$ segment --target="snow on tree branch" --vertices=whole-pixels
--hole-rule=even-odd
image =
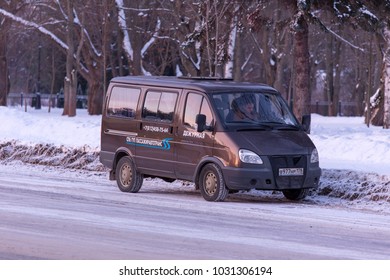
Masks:
[[[331,34],[339,40],[345,43],[353,48],[358,50],[362,52],[366,52],[365,51],[364,49],[353,44],[344,38],[339,35],[335,32],[329,28],[324,24],[322,22],[320,19],[311,13],[307,13],[310,18],[310,20],[319,25],[322,30]]]
[[[141,51],[141,55],[143,58],[145,54],[149,47],[154,43],[161,28],[161,21],[158,17],[157,19],[157,23],[156,24],[155,31],[151,37],[148,42],[146,42]]]
[[[88,32],[84,27],[79,19],[77,12],[74,9],[74,13],[75,17],[74,22],[80,27],[81,31],[82,32],[83,32],[87,39],[93,51],[97,57],[99,57],[103,54],[98,50],[97,50],[92,41],[90,36]]]
[[[45,28],[33,22],[28,21],[24,19],[6,11],[4,9],[0,9],[0,14],[11,19],[12,20],[21,24],[25,26],[31,27],[36,29],[43,34],[48,36],[63,49],[68,50],[68,47],[66,43],[65,43],[59,38],[54,34]]]
[[[123,32],[124,37],[123,40],[123,47],[125,51],[131,60],[133,59],[134,54],[129,34],[126,22],[126,18],[124,10],[124,5],[123,0],[115,0],[118,10],[118,22]]]

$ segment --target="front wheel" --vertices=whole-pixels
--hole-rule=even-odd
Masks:
[[[128,192],[135,193],[139,191],[142,185],[143,181],[143,175],[138,172],[133,161],[129,156],[125,156],[120,159],[117,165],[116,170],[116,178],[117,184],[119,188],[122,192]]]
[[[199,188],[202,195],[205,200],[210,201],[223,201],[228,196],[229,192],[226,187],[222,173],[219,167],[215,164],[210,163],[206,165],[202,170],[200,174],[199,183]]]
[[[309,191],[308,189],[292,189],[290,190],[284,190],[282,191],[285,197],[290,200],[294,200],[295,201],[304,199],[307,195]]]

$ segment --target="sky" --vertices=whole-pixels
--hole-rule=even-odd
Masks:
[[[320,166],[323,172],[320,182],[321,193],[329,193],[326,199],[339,198],[351,205],[390,213],[390,130],[377,127],[364,125],[364,117],[324,117],[313,113],[310,137],[318,149],[320,160]],[[31,146],[38,144],[47,144],[55,146],[63,146],[69,148],[79,148],[92,152],[100,152],[100,132],[101,116],[89,116],[86,110],[78,109],[75,117],[62,116],[62,109],[52,108],[50,114],[47,108],[43,107],[39,110],[27,106],[27,113],[23,107],[0,107],[0,144],[9,141],[15,141],[18,145]],[[314,199],[321,199],[324,204],[324,197],[320,196]],[[351,197],[358,197],[358,199],[351,199]]]

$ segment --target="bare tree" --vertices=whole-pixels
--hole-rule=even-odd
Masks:
[[[145,65],[143,65],[148,63],[144,59],[147,52],[159,36],[161,29],[161,24],[160,13],[166,13],[168,10],[162,7],[158,2],[150,0],[143,1],[139,0],[135,1],[131,1],[115,0],[117,10],[118,22],[122,34],[122,48],[127,59],[129,67],[129,72],[133,75],[151,75],[151,73],[147,71]]]
[[[249,22],[251,39],[250,43],[256,47],[257,51],[257,55],[260,59],[260,64],[258,67],[262,67],[265,77],[264,82],[273,86],[283,93],[289,92],[289,81],[291,77],[286,78],[286,72],[292,72],[287,70],[292,68],[293,64],[292,58],[291,47],[293,44],[292,39],[291,24],[293,13],[295,6],[290,7],[290,9],[285,9],[286,7],[282,1],[260,1],[249,15]]]
[[[30,6],[31,9],[36,8],[40,8],[45,22],[39,23],[27,20],[0,9],[1,13],[13,21],[37,30],[46,38],[52,40],[63,52],[67,54],[67,76],[66,81],[71,82],[72,92],[72,99],[65,101],[64,114],[68,115],[69,105],[72,111],[70,115],[74,115],[75,101],[73,91],[74,93],[75,82],[81,75],[88,83],[88,112],[91,114],[101,114],[102,109],[103,91],[102,81],[104,69],[106,56],[102,55],[103,46],[102,37],[102,23],[103,13],[107,12],[107,7],[113,8],[113,2],[109,0],[105,0],[103,4],[96,5],[95,0],[83,1],[82,3],[71,0],[42,0],[34,6]]]
[[[383,72],[384,80],[384,110],[383,127],[389,130],[390,126],[390,26],[388,21],[384,26],[383,29],[383,34],[386,44],[386,46],[384,52],[384,74]]]
[[[12,21],[10,18],[0,13],[0,106],[7,106],[7,97],[10,89],[10,85],[8,69],[7,51],[9,31],[11,27]],[[19,10],[21,5],[16,1],[0,1],[0,8],[12,12],[10,13],[15,13]]]
[[[7,52],[7,42],[8,32],[10,20],[1,18],[0,16],[0,106],[7,106],[7,98],[9,91],[9,77],[8,73]]]
[[[390,70],[390,21],[389,17],[390,9],[390,0],[366,0],[356,1],[350,0],[345,2],[341,1],[335,6],[335,11],[338,16],[345,19],[367,31],[376,33],[383,38],[383,70],[382,74],[383,90],[375,91],[378,99],[383,98],[383,102],[377,102],[383,107],[383,119],[383,128],[388,129],[390,128],[390,76],[389,78]],[[370,106],[367,103],[366,106]]]
[[[215,0],[199,1],[180,1],[176,0],[175,2],[173,18],[175,19],[176,32],[171,34],[178,45],[178,52],[183,69],[184,75],[195,76],[202,76],[206,77],[213,76],[232,78],[234,70],[237,71],[235,60],[236,56],[237,38],[239,38],[241,30],[238,30],[242,24],[242,17],[243,15],[242,8],[245,4],[240,1]]]
[[[64,109],[65,115],[74,115],[76,81],[88,92],[88,113],[101,114],[105,88],[110,77],[121,75],[176,75],[232,77],[236,80],[265,82],[274,86],[293,101],[295,114],[299,117],[310,112],[312,78],[321,71],[327,72],[327,97],[320,96],[334,105],[329,108],[329,114],[336,116],[338,99],[355,100],[360,105],[365,91],[377,92],[379,109],[375,109],[375,119],[383,122],[388,114],[388,70],[388,21],[389,1],[347,0],[343,1],[275,0],[238,1],[216,0],[104,0],[100,1],[48,0],[25,1],[15,0],[0,2],[0,64],[0,97],[3,104],[5,88],[9,87],[6,63],[12,61],[11,77],[13,87],[17,83],[27,85],[15,87],[20,90],[34,83],[37,71],[36,47],[32,47],[30,52],[23,51],[24,46],[10,47],[13,43],[22,41],[14,38],[6,42],[6,20],[12,22],[18,37],[30,38],[30,46],[37,46],[37,37],[41,38],[42,53],[47,58],[41,62],[48,66],[53,61],[66,67],[66,78],[55,80],[53,71],[53,79],[45,78],[53,89],[55,84],[66,84],[67,99]],[[25,8],[22,13],[12,10],[10,3],[23,3]],[[373,54],[369,56],[368,36],[373,36]],[[10,54],[16,58],[9,60],[3,55],[6,44]],[[47,48],[54,46],[62,54],[54,56]],[[383,90],[377,91],[380,76],[382,80]],[[63,68],[56,76],[65,75]],[[68,98],[68,92],[72,93],[72,102]],[[328,47],[324,48],[324,41],[328,42]],[[368,67],[370,57],[373,63]],[[58,70],[58,65],[50,68]],[[359,82],[360,87],[353,86]],[[370,87],[369,78],[373,81]]]
[[[293,24],[294,36],[294,67],[295,77],[294,106],[293,106],[295,115],[300,119],[302,116],[311,112],[310,106],[311,102],[310,87],[309,50],[309,45],[308,40],[309,34],[308,30],[307,15],[310,9],[310,1],[297,1]]]
[[[75,53],[74,48],[74,12],[73,0],[67,0],[66,5],[67,26],[66,39],[67,44],[66,69],[66,76],[64,82],[64,106],[63,115],[74,116],[76,115],[76,100],[77,78],[77,73],[74,67],[74,61],[73,57]]]
[[[70,103],[72,109],[76,104],[75,94],[76,92],[76,81],[80,79],[79,75],[88,82],[88,114],[95,115],[101,114],[102,109],[105,81],[102,80],[106,78],[107,54],[107,48],[109,44],[107,35],[111,26],[107,15],[113,10],[114,6],[113,1],[105,0],[96,5],[95,0],[83,1],[82,3],[71,0],[66,0],[65,5],[58,1],[56,9],[61,12],[55,18],[63,18],[67,24],[65,30],[67,30],[66,34],[61,34],[57,28],[57,33],[61,36],[67,38],[67,46],[65,49],[67,52],[67,79],[70,83],[72,89]]]
[[[309,34],[308,19],[310,11],[310,1],[300,1],[280,0],[278,7],[287,7],[286,11],[289,18],[290,26],[293,36],[293,55],[294,59],[293,66],[294,80],[293,101],[293,107],[295,115],[300,119],[302,116],[311,112],[310,78],[309,43],[308,38]],[[264,13],[269,3],[266,1],[260,1],[256,9],[252,14],[252,26],[261,26],[268,22],[268,16]],[[269,79],[267,82],[273,84],[275,80],[276,66],[275,68],[276,59],[274,58],[274,63],[265,63]],[[269,48],[269,44],[265,43],[267,38],[263,38],[263,43],[264,49]],[[267,51],[268,55],[267,54],[268,59],[272,59],[273,55],[271,51]],[[265,53],[262,48],[261,52]]]

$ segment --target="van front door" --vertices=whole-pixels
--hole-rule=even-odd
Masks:
[[[155,176],[166,177],[172,177],[174,174],[174,166],[173,162],[174,158],[173,129],[174,114],[178,96],[178,92],[168,92],[157,90],[150,90],[146,93],[142,113],[142,118],[138,135],[133,139],[131,139],[136,147],[136,164],[141,173]]]
[[[184,108],[184,113],[177,132],[176,155],[177,160],[176,165],[176,174],[178,178],[192,180],[196,168],[201,159],[208,156],[212,156],[213,152],[214,138],[213,132],[209,131],[197,132],[197,127],[195,120],[197,114],[202,114],[206,115],[206,125],[213,125],[214,120],[210,105],[205,95],[199,93],[189,92],[187,95]]]

